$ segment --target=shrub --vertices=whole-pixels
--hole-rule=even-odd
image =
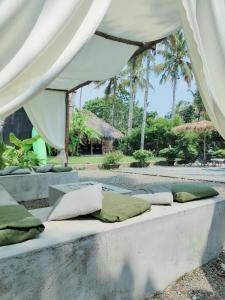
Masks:
[[[151,151],[145,150],[136,150],[133,154],[134,159],[137,160],[140,167],[144,167],[148,165],[149,164],[149,160],[153,155]]]
[[[171,148],[166,148],[162,149],[159,153],[162,157],[166,158],[166,159],[169,164],[170,165],[174,165],[174,163],[178,155],[178,149],[176,148],[169,147]]]
[[[5,150],[5,145],[2,138],[1,133],[0,136],[0,169],[3,169],[5,165],[5,161],[3,155],[3,154]]]
[[[119,162],[123,157],[123,153],[120,151],[113,151],[111,152],[110,152],[106,154],[105,155],[103,159],[103,163],[104,165],[111,164],[118,164]]]
[[[41,136],[35,136],[35,137],[23,140],[18,139],[13,133],[10,133],[9,138],[11,143],[15,145],[15,147],[10,146],[6,146],[6,148],[3,154],[3,158],[6,165],[9,166],[15,165],[20,167],[23,168],[27,167],[30,168],[39,164],[40,162],[36,154],[32,151],[33,145],[33,143],[37,141],[40,137]]]
[[[209,152],[213,154],[212,156],[216,157],[217,158],[225,158],[225,150],[224,149],[220,149],[218,150],[213,152]]]
[[[192,163],[196,160],[198,156],[198,152],[195,146],[193,145],[188,145],[188,146],[181,148],[183,149],[179,152],[178,156],[182,161],[184,163]]]

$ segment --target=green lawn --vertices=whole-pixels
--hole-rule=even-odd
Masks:
[[[103,155],[83,155],[85,156],[81,156],[69,157],[69,164],[101,164],[103,160]],[[130,163],[135,161],[133,157],[131,156],[124,156],[120,162],[121,163]],[[57,158],[53,157],[48,157],[48,163],[59,164],[61,163]],[[163,160],[164,159],[157,157],[155,157],[150,160],[155,162]]]

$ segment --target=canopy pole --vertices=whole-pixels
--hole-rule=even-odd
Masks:
[[[66,161],[65,166],[69,166],[68,165],[69,150],[68,152],[69,145],[69,94],[70,93],[66,92],[65,97],[65,145]]]

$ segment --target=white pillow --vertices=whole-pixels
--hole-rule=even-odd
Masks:
[[[102,209],[102,198],[103,200],[102,191],[102,185],[100,184],[90,186],[86,187],[67,193],[58,199],[53,207],[53,208],[48,217],[48,221],[55,220],[62,220],[71,218],[83,215],[86,215]]]
[[[173,201],[173,196],[172,192],[158,192],[158,193],[140,194],[133,195],[132,197],[143,199],[152,204],[153,205],[172,205]]]

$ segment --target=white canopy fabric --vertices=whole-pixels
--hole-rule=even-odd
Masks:
[[[225,119],[225,86],[223,82],[225,67],[225,28],[224,24],[225,16],[225,0],[99,0],[30,0],[0,0],[0,38],[3,46],[0,50],[0,116],[5,117],[20,107],[24,106],[33,124],[50,144],[60,149],[64,148],[65,116],[65,106],[62,92],[41,92],[47,87],[66,90],[86,81],[107,79],[119,73],[123,67],[138,47],[135,43],[130,45],[110,40],[98,35],[94,34],[96,30],[112,36],[138,42],[148,42],[160,39],[183,27],[200,90],[210,117],[221,134],[225,137],[225,127],[223,123]]]

